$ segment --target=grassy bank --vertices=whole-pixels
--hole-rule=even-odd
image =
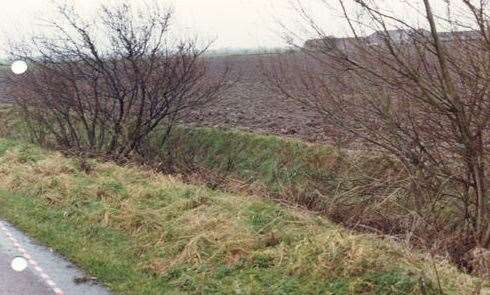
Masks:
[[[401,172],[396,170],[396,164],[388,157],[358,153],[342,154],[330,146],[308,144],[298,140],[286,139],[271,135],[262,135],[239,131],[208,128],[192,128],[180,127],[175,129],[172,135],[161,149],[158,144],[159,138],[155,135],[149,146],[154,148],[148,153],[159,156],[161,162],[169,161],[177,167],[176,171],[198,171],[203,168],[205,174],[215,178],[225,177],[259,189],[269,194],[276,195],[314,210],[323,211],[329,207],[334,197],[342,198],[341,194],[347,192],[357,195],[357,198],[350,198],[352,203],[365,197],[382,191],[370,188],[369,192],[362,187],[372,183],[379,179],[387,180],[388,177]],[[392,183],[377,187],[385,192],[399,188],[399,183]]]
[[[387,156],[365,151],[339,151],[329,146],[307,144],[301,141],[240,131],[206,128],[189,128],[178,125],[162,147],[162,135],[166,133],[161,130],[154,132],[134,160],[140,160],[168,174],[179,175],[185,183],[200,185],[233,193],[240,192],[283,201],[289,204],[297,205],[322,214],[334,222],[359,231],[381,233],[407,240],[416,247],[449,257],[454,264],[470,270],[474,263],[470,251],[475,247],[474,240],[469,237],[460,214],[454,214],[459,208],[452,198],[441,198],[435,207],[428,198],[422,210],[418,209],[408,191],[410,180],[402,165]],[[0,107],[0,136],[29,140],[27,129],[10,107]],[[41,138],[40,142],[47,146],[54,145],[46,138]],[[425,216],[421,224],[420,216]],[[141,154],[147,158],[141,159]]]
[[[455,267],[442,260],[435,261],[407,249],[393,242],[368,235],[353,234],[316,215],[251,196],[232,194],[184,184],[175,178],[133,167],[122,167],[109,163],[92,162],[90,174],[82,172],[78,161],[28,145],[8,140],[0,140],[0,216],[14,223],[38,239],[64,254],[120,294],[439,294],[438,285],[442,287],[445,294],[472,294],[476,280],[457,271]]]
[[[144,147],[145,160],[153,167],[157,166],[168,174],[182,175],[185,182],[197,184],[232,192],[247,192],[255,195],[266,196],[310,209],[323,214],[333,221],[357,229],[405,237],[408,231],[419,247],[419,241],[428,238],[437,241],[443,239],[448,246],[437,253],[449,253],[454,263],[460,264],[461,257],[471,249],[471,244],[447,240],[447,229],[419,227],[414,229],[411,225],[411,211],[414,207],[406,190],[408,177],[402,167],[388,157],[365,152],[340,152],[332,147],[324,145],[311,145],[298,140],[286,139],[271,135],[261,135],[243,131],[206,128],[189,128],[178,125],[162,147],[162,137],[165,132],[161,130],[154,132]],[[29,133],[12,108],[7,106],[0,110],[0,136],[25,140],[29,140]],[[450,230],[456,226],[459,220],[450,219],[440,223]],[[40,142],[50,145],[48,139],[41,137]],[[444,207],[453,207],[451,203]]]
[[[163,160],[167,156],[178,165],[201,167],[222,175],[226,175],[250,183],[255,183],[267,187],[271,192],[284,193],[293,188],[303,192],[318,189],[320,184],[324,187],[331,186],[339,158],[331,147],[316,145],[308,145],[298,140],[288,140],[273,136],[262,135],[245,132],[210,128],[189,128],[181,127],[175,129],[174,133],[163,147]]]
[[[331,214],[341,216],[347,211],[352,212],[364,207],[360,202],[370,202],[374,198],[399,190],[401,185],[398,181],[404,178],[396,175],[401,173],[394,162],[388,157],[363,153],[352,153],[348,155],[340,153],[332,147],[324,145],[311,145],[298,140],[286,139],[271,135],[263,135],[235,130],[228,130],[208,128],[190,128],[177,126],[163,146],[161,144],[164,131],[154,131],[145,147],[149,150],[144,152],[151,164],[162,163],[163,169],[171,169],[171,173],[192,176],[194,181],[201,176],[209,187],[231,188],[236,185],[240,189],[244,187],[262,195],[270,195],[321,212],[337,208],[339,212]],[[0,136],[27,140],[29,137],[27,129],[17,118],[12,108],[5,107],[0,114]],[[400,203],[404,208],[410,205]],[[41,142],[49,142],[43,138]]]
[[[336,177],[341,169],[345,168],[345,164],[340,156],[330,147],[322,145],[309,145],[297,140],[288,140],[275,136],[270,136],[238,131],[207,128],[188,128],[180,126],[173,129],[172,134],[165,144],[161,147],[161,138],[165,131],[155,131],[146,147],[149,149],[148,155],[168,164],[174,165],[178,172],[203,169],[216,175],[221,175],[266,188],[269,192],[278,194],[293,193],[310,193],[316,191],[326,191],[338,185]],[[28,130],[18,118],[14,108],[0,104],[0,136],[8,138],[14,138],[26,140],[30,138]]]

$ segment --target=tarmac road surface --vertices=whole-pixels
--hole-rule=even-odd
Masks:
[[[80,269],[61,256],[55,253],[50,249],[40,245],[28,237],[8,223],[0,219],[0,295],[108,295],[113,294],[90,278],[85,275]],[[17,257],[25,257],[28,262],[28,267],[21,272],[14,271],[11,267],[12,260]]]
[[[54,291],[44,283],[40,277],[39,277],[29,269],[22,272],[17,272],[11,269],[10,264],[14,256],[11,254],[7,254],[3,253],[5,249],[2,248],[0,255],[0,294],[5,295],[15,294],[24,295],[52,295]]]

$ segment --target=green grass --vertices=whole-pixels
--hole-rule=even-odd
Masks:
[[[400,216],[406,215],[405,208],[413,208],[406,190],[400,189],[408,184],[404,183],[408,178],[402,166],[388,156],[361,152],[340,152],[330,146],[309,144],[294,139],[286,139],[271,135],[261,135],[242,131],[205,128],[187,128],[179,126],[163,147],[159,147],[159,135],[154,133],[148,146],[153,148],[146,154],[153,155],[152,163],[171,162],[176,168],[173,172],[191,175],[191,182],[204,183],[210,187],[224,189],[231,191],[245,191],[298,205],[323,214],[338,223],[351,225],[357,222],[375,227],[384,232],[398,232],[406,224],[400,224]],[[368,206],[383,202],[383,207],[377,206],[373,209]]]
[[[242,131],[207,128],[189,128],[178,126],[164,145],[160,146],[163,131],[159,129],[152,134],[147,145],[148,150],[145,154],[151,158],[154,163],[169,163],[174,167],[177,174],[192,174],[199,169],[211,187],[221,187],[216,184],[223,178],[247,187],[256,193],[281,198],[317,211],[325,211],[332,207],[332,199],[341,200],[346,207],[356,206],[356,203],[377,195],[387,195],[400,188],[399,183],[391,182],[378,187],[383,191],[360,190],[359,188],[367,187],[376,179],[386,179],[385,174],[397,169],[396,164],[388,157],[377,155],[368,155],[360,153],[346,155],[340,154],[331,146],[307,144],[298,140],[286,139],[270,135],[261,135]],[[14,108],[6,106],[3,112],[0,107],[0,136],[25,140],[29,139],[29,133],[14,113]],[[10,126],[2,132],[1,126]],[[350,194],[346,197],[336,198],[343,194]],[[354,191],[355,198],[351,198]],[[223,188],[229,183],[224,183]]]
[[[0,139],[0,216],[12,222],[34,237],[65,255],[119,294],[424,294],[421,288],[422,282],[426,285],[425,294],[439,294],[434,266],[438,271],[444,294],[471,294],[478,280],[462,273],[442,259],[432,260],[427,256],[408,249],[392,241],[369,235],[354,234],[314,214],[248,195],[227,193],[198,186],[186,185],[177,178],[130,166],[124,167],[92,160],[93,171],[89,174],[82,173],[78,161],[24,143]]]
[[[143,152],[150,164],[160,168],[170,167],[170,170],[163,170],[174,175],[181,175],[185,182],[231,192],[244,192],[300,206],[322,214],[337,223],[362,230],[370,229],[374,232],[379,232],[397,236],[430,237],[428,242],[437,244],[441,255],[449,254],[453,262],[459,263],[463,260],[467,261],[469,256],[462,253],[469,251],[468,243],[460,239],[456,240],[457,245],[449,238],[465,224],[461,217],[459,206],[454,199],[442,198],[439,205],[426,204],[427,211],[419,214],[437,218],[432,224],[438,224],[437,228],[421,226],[414,228],[409,220],[413,218],[412,211],[419,211],[414,206],[413,197],[409,195],[410,177],[402,165],[386,155],[364,151],[338,151],[331,146],[307,144],[301,141],[234,130],[203,128],[188,128],[177,125],[169,140],[162,147],[159,143],[164,132],[160,129],[154,132],[145,146],[147,150]],[[30,138],[28,130],[12,106],[0,107],[0,137],[7,137],[26,141]],[[41,142],[43,146],[57,146],[43,136],[41,131]],[[107,189],[118,189],[117,183],[106,183]],[[450,195],[455,194],[450,184],[445,188]],[[420,247],[424,242],[412,238],[416,246]],[[444,208],[435,215],[431,208]],[[121,186],[121,195],[128,194]],[[29,155],[24,155],[24,160],[28,161]]]
[[[340,159],[331,147],[317,145],[309,145],[297,140],[287,140],[274,136],[260,135],[246,132],[206,128],[187,128],[181,127],[176,129],[169,141],[163,148],[163,155],[170,154],[173,160],[185,164],[191,164],[211,170],[217,173],[229,175],[250,182],[258,182],[274,192],[281,193],[287,188],[294,187],[298,190],[304,191],[327,186],[332,184],[335,163]]]

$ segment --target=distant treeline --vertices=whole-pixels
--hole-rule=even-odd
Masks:
[[[241,55],[246,55],[263,54],[280,53],[284,53],[288,52],[295,51],[295,49],[291,47],[276,47],[272,48],[226,48],[210,50],[205,55],[212,56],[220,56]]]

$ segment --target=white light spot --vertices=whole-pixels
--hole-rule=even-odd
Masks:
[[[13,73],[18,75],[22,74],[26,72],[28,68],[28,66],[26,62],[21,60],[17,60],[19,61],[14,61],[11,66],[11,69]]]
[[[25,258],[21,257],[17,257],[12,260],[11,265],[12,269],[17,272],[21,272],[25,270],[27,268],[28,264]]]

